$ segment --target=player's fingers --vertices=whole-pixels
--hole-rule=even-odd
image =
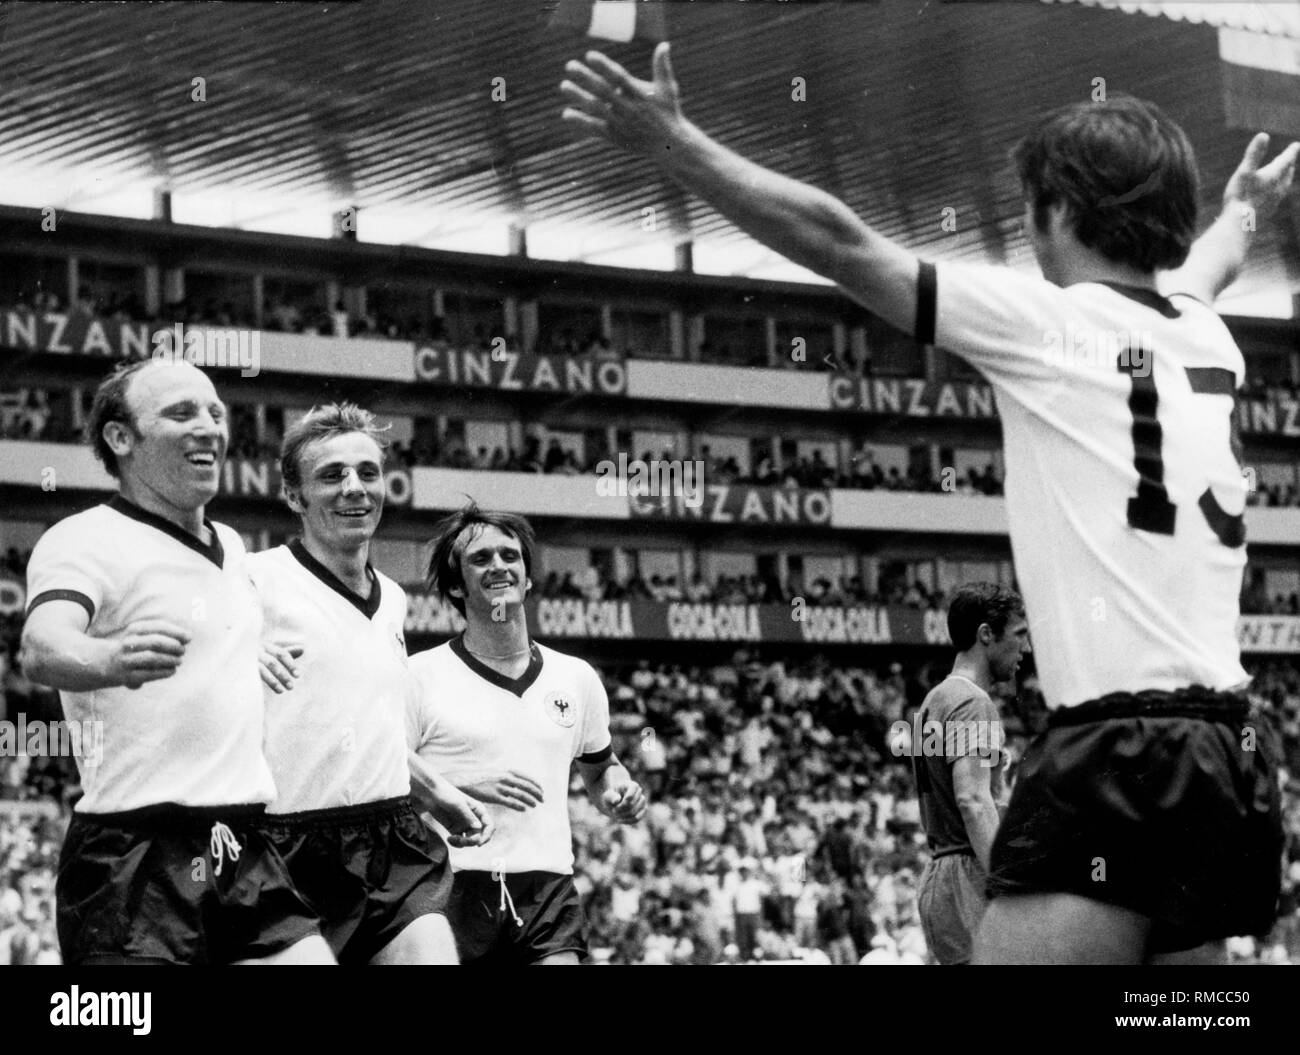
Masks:
[[[619,90],[617,94],[640,95],[646,86],[643,82],[633,76],[622,66],[598,51],[588,51],[585,56],[588,66]]]
[[[591,116],[577,109],[567,106],[561,113],[561,119],[587,136],[606,139],[610,139],[608,125],[606,121]]]
[[[161,633],[152,633],[143,635],[135,634],[129,636],[124,642],[125,651],[130,655],[135,655],[148,652],[163,653],[179,657],[183,655],[185,650],[185,642]]]
[[[175,667],[165,668],[148,668],[140,670],[132,670],[130,677],[130,687],[137,688],[143,683],[161,680],[172,676],[175,672]]]
[[[151,650],[143,650],[128,654],[125,658],[125,665],[130,671],[135,672],[147,670],[161,670],[174,671],[179,667],[182,657],[163,652]]]
[[[599,103],[611,106],[618,97],[617,86],[587,66],[577,61],[571,61],[564,67],[568,82],[590,94]]]
[[[1252,139],[1247,147],[1242,160],[1238,167],[1238,172],[1253,172],[1258,169],[1267,151],[1270,139],[1268,133],[1258,133]]]
[[[1270,178],[1279,178],[1284,185],[1288,184],[1293,176],[1300,153],[1300,142],[1293,142],[1271,162],[1260,171],[1260,176]]]
[[[287,688],[292,686],[292,681],[298,677],[300,672],[288,650],[283,650],[275,655],[273,666],[274,671],[281,679]]]
[[[1257,177],[1265,181],[1275,179],[1283,175],[1288,168],[1294,166],[1295,162],[1297,149],[1300,144],[1292,143],[1268,164],[1258,169]]]
[[[569,80],[563,80],[560,86],[561,92],[571,104],[580,110],[597,116],[603,112],[604,106],[596,96]]]
[[[540,799],[543,797],[543,789],[539,782],[523,773],[513,770],[507,770],[507,779],[513,783],[530,791]]]
[[[671,61],[670,46],[667,41],[659,43],[655,50],[652,62],[653,75],[656,88],[666,88],[675,94],[677,88],[677,84]]]
[[[164,619],[146,619],[133,622],[126,629],[127,636],[140,635],[161,634],[187,644],[192,638],[191,632],[179,624]]]

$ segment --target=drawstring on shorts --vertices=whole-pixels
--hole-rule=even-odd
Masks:
[[[507,886],[504,872],[495,871],[491,873],[493,879],[499,883],[501,895],[499,906],[499,912],[505,912],[508,905],[511,916],[518,927],[523,927],[523,921],[518,915],[514,903]]]
[[[221,821],[217,821],[212,825],[210,843],[210,851],[215,863],[214,876],[220,876],[226,855],[232,863],[238,860],[242,849],[229,827]]]

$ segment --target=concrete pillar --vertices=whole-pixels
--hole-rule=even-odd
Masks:
[[[146,314],[150,316],[157,316],[161,313],[162,301],[161,292],[162,280],[161,271],[157,264],[150,263],[145,265],[144,274],[144,306]]]

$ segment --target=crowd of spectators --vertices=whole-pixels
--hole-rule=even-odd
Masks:
[[[929,588],[920,582],[895,578],[872,591],[859,576],[843,576],[836,581],[820,576],[806,582],[794,575],[783,581],[773,576],[721,574],[708,583],[698,571],[688,578],[670,574],[633,575],[622,582],[606,576],[597,568],[590,565],[578,572],[549,572],[536,584],[537,596],[547,599],[569,598],[590,601],[644,599],[657,601],[726,604],[785,604],[799,598],[812,607],[905,605],[913,608],[940,610],[947,600],[943,591]],[[1260,576],[1254,576],[1240,596],[1241,612],[1248,615],[1300,615],[1300,593],[1277,593],[1270,597]]]
[[[550,571],[536,585],[537,596],[546,599],[574,599],[592,601],[642,599],[657,601],[726,604],[786,604],[798,598],[811,607],[901,605],[917,608],[939,609],[944,606],[945,594],[940,590],[931,590],[918,581],[909,583],[899,577],[883,583],[874,591],[867,588],[861,576],[842,576],[835,582],[825,576],[818,576],[805,584],[800,576],[792,575],[783,581],[773,576],[720,574],[709,584],[699,572],[683,580],[672,574],[631,575],[625,582],[606,577],[596,566],[589,565],[578,573]]]
[[[820,450],[777,467],[770,455],[760,454],[752,472],[743,472],[735,457],[713,457],[709,445],[703,445],[697,460],[702,463],[699,480],[706,486],[733,484],[793,488],[833,488],[994,495],[1002,495],[1002,483],[991,461],[982,472],[971,467],[963,474],[954,469],[941,469],[937,479],[929,470],[914,465],[905,473],[896,466],[885,469],[866,445],[852,456],[848,468],[840,469],[826,461]],[[544,444],[538,436],[528,435],[522,449],[480,446],[474,452],[462,442],[394,444],[391,454],[405,467],[435,467],[482,471],[504,471],[567,475],[585,475],[611,471],[607,467],[621,464],[607,449],[599,449],[583,459],[553,436]],[[656,463],[674,464],[681,458],[666,450],[657,457],[647,450],[637,459],[628,458],[629,465],[638,460],[652,467]]]
[[[323,283],[315,292],[286,293],[270,296],[263,301],[260,328],[265,331],[452,344],[455,340],[460,347],[487,350],[503,339],[509,351],[522,351],[518,337],[505,335],[500,328],[475,324],[472,333],[450,334],[445,318],[436,316],[426,321],[415,315],[381,310],[349,311],[342,299],[329,303]],[[138,322],[181,322],[187,324],[250,328],[259,325],[251,305],[215,296],[192,296],[164,304],[160,312],[149,313],[138,293],[82,283],[70,308],[115,320]],[[532,350],[538,354],[638,356],[636,348],[615,349],[599,329],[584,332],[562,325],[540,333]],[[695,358],[702,362],[755,367],[770,367],[765,341],[756,342],[738,337],[734,339],[704,340],[695,347]],[[787,356],[778,356],[777,366],[855,373],[871,373],[871,358],[813,354],[798,362]],[[1246,398],[1299,400],[1300,387],[1277,376],[1269,377],[1248,373],[1241,395]],[[19,296],[16,303],[40,311],[61,311],[65,305],[57,294],[40,289],[31,297]]]
[[[575,777],[570,803],[576,855],[575,880],[587,908],[593,957],[597,963],[695,964],[785,961],[843,964],[919,964],[930,962],[916,912],[917,883],[928,858],[907,759],[894,754],[893,724],[909,720],[925,694],[945,673],[945,663],[832,664],[824,655],[794,664],[743,651],[713,665],[684,666],[643,662],[601,671],[610,695],[615,751],[647,789],[653,805],[638,826],[613,826],[593,809]],[[55,963],[58,957],[53,922],[53,881],[68,808],[78,793],[75,771],[67,759],[0,758],[0,963]],[[1283,770],[1287,857],[1281,918],[1272,933],[1234,940],[1229,949],[1235,962],[1300,963],[1300,781],[1300,669],[1291,661],[1252,663],[1251,701]],[[1009,780],[1028,736],[1042,726],[1044,710],[1033,675],[999,700],[1009,735]],[[40,708],[37,690],[16,673],[5,651],[1,688],[11,707]]]
[[[612,829],[578,795],[572,802],[578,853],[577,881],[587,899],[596,956],[617,963],[706,963],[796,959],[825,963],[925,963],[927,957],[917,918],[915,888],[927,858],[910,774],[888,745],[889,726],[910,713],[943,670],[933,663],[905,674],[897,663],[885,670],[833,666],[821,658],[796,666],[743,655],[713,668],[640,667],[608,677],[619,753],[649,789],[653,805],[643,826]],[[1256,667],[1251,701],[1269,715],[1274,737],[1283,743],[1287,856],[1282,915],[1273,933],[1233,941],[1229,951],[1236,962],[1300,962],[1300,784],[1289,776],[1300,772],[1300,671],[1291,663],[1273,662]],[[1021,685],[1017,701],[1002,700],[1011,746],[1011,779],[1027,733],[1041,725],[1042,705],[1032,676]]]

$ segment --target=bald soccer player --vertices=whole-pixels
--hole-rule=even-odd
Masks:
[[[41,537],[28,564],[29,607],[23,634],[23,665],[31,679],[59,690],[69,721],[103,723],[103,748],[98,766],[79,759],[84,795],[75,807],[61,855],[56,890],[59,946],[66,964],[334,963],[313,912],[296,890],[278,853],[256,827],[276,788],[262,750],[264,716],[258,657],[262,626],[261,606],[243,563],[245,549],[237,532],[205,518],[205,506],[215,496],[228,442],[227,411],[207,376],[184,361],[148,360],[119,367],[97,387],[87,427],[87,439],[120,488],[114,499],[58,522]]]

